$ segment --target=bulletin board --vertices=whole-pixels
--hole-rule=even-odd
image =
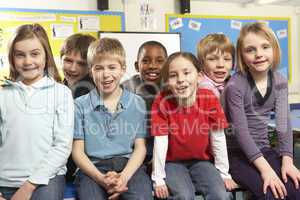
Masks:
[[[169,32],[177,32],[181,33],[181,40],[182,50],[194,53],[196,56],[197,49],[196,47],[199,41],[209,33],[223,33],[229,37],[235,45],[242,26],[247,23],[258,21],[262,21],[266,23],[274,32],[277,37],[281,47],[282,59],[280,64],[279,71],[287,78],[292,77],[290,73],[292,72],[291,65],[291,41],[290,36],[291,32],[290,27],[290,18],[267,17],[263,17],[231,16],[218,16],[196,15],[182,15],[166,14],[166,30]]]
[[[157,41],[161,43],[166,49],[169,55],[173,53],[181,50],[180,45],[180,33],[153,32],[111,32],[101,31],[100,30],[99,35],[100,38],[105,37],[117,38],[122,44],[126,52],[126,65],[127,67],[125,75],[123,76],[123,80],[129,79],[130,78],[135,74],[137,73],[136,68],[135,70],[134,64],[137,60],[137,56],[139,47],[145,42],[150,41]]]
[[[98,34],[98,31],[125,31],[125,20],[123,12],[111,12],[89,11],[63,10],[49,10],[27,9],[4,8],[0,8],[0,79],[3,79],[3,76],[7,76],[9,67],[7,57],[7,44],[15,30],[19,26],[25,24],[39,23],[44,27],[47,32],[50,42],[54,57],[58,67],[60,67],[60,61],[59,52],[65,38],[74,33],[78,33],[91,34],[97,38]]]

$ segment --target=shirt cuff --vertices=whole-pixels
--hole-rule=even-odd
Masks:
[[[157,186],[167,185],[166,184],[164,179],[156,179],[158,180],[154,180],[154,187]]]
[[[228,173],[225,174],[225,173],[220,172],[220,174],[223,180],[224,179],[232,179],[231,175]]]
[[[28,180],[29,182],[37,185],[48,185],[49,181],[49,178],[43,177],[34,176],[30,176]]]

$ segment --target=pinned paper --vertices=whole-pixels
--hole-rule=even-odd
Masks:
[[[287,29],[284,29],[276,31],[276,36],[277,34],[278,39],[286,38],[288,34]]]
[[[51,24],[52,36],[52,38],[60,39],[64,39],[73,34],[74,33],[73,29],[73,25],[69,24]]]
[[[2,13],[0,15],[0,19],[4,21],[19,21],[17,22],[24,21],[37,22],[41,22],[56,21],[56,16],[53,14],[36,15],[18,15]]]
[[[200,23],[202,22],[198,22],[194,20],[190,20],[188,25],[190,29],[197,31],[199,31],[201,27],[202,24]]]
[[[15,21],[16,16],[12,14],[0,13],[0,20],[5,21]]]
[[[16,16],[15,20],[18,21],[28,21],[37,22],[41,22],[56,21],[56,16],[53,14],[48,14],[46,15],[42,15],[34,16],[26,15]]]
[[[234,29],[241,30],[242,26],[242,22],[240,21],[235,20],[231,20],[231,28]]]
[[[175,19],[170,22],[170,26],[172,30],[173,30],[183,27],[183,23],[182,18],[178,18],[176,19]]]
[[[60,21],[64,22],[68,22],[75,23],[76,21],[76,17],[62,16],[60,16]]]
[[[100,29],[100,18],[96,16],[80,16],[78,17],[79,27],[78,26],[79,30],[80,31],[84,31],[88,32],[93,31],[99,31]]]

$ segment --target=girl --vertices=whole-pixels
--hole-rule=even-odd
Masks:
[[[209,34],[204,38],[200,41],[197,47],[197,52],[198,58],[203,69],[201,73],[202,78],[199,84],[199,88],[205,88],[209,89],[219,98],[224,88],[224,85],[227,79],[229,78],[231,70],[234,64],[235,50],[234,46],[230,41],[230,39],[223,34]]]
[[[171,55],[166,62],[163,68],[162,73],[163,80],[166,84],[167,88],[158,95],[153,103],[151,116],[152,120],[152,135],[155,136],[154,142],[153,165],[152,178],[154,182],[155,195],[159,198],[186,199],[195,199],[195,191],[200,192],[204,195],[206,200],[230,199],[229,193],[227,193],[220,175],[217,169],[228,169],[228,161],[226,147],[226,143],[219,142],[219,138],[225,138],[223,129],[227,127],[227,123],[223,112],[218,100],[211,91],[204,89],[198,89],[198,80],[199,64],[196,58],[190,53],[182,53],[178,52]],[[213,157],[210,152],[210,145],[212,147],[216,165],[222,166],[216,168],[212,163]],[[222,159],[220,156],[220,151],[224,151]],[[223,171],[224,174],[228,174],[228,171]],[[212,139],[210,143],[209,133]]]
[[[280,61],[280,48],[276,37],[270,28],[262,23],[257,22],[252,24],[248,24],[243,27],[240,33],[237,44],[237,54],[238,72],[231,78],[226,87],[225,92],[225,108],[228,115],[228,120],[232,123],[233,133],[233,146],[229,149],[230,155],[230,169],[234,180],[252,193],[255,199],[270,199],[285,198],[291,200],[300,199],[299,183],[300,177],[300,173],[293,163],[293,138],[289,120],[288,103],[288,85],[286,79],[276,71]],[[276,114],[276,130],[278,134],[279,142],[279,147],[278,152],[270,148],[270,143],[268,139],[268,123],[270,114],[273,110]]]
[[[59,78],[45,30],[38,24],[28,25],[23,25],[18,28],[9,45],[9,51],[8,55],[10,66],[10,79],[5,81],[5,85],[0,92],[0,172],[0,191],[3,195],[0,199],[25,200],[32,199],[59,200],[63,199],[65,166],[66,162],[71,150],[74,114],[73,103],[71,92],[64,86],[56,82]]]

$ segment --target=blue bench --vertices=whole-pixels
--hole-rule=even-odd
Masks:
[[[64,196],[64,200],[76,200],[77,198],[75,186],[73,183],[67,183],[65,187]],[[237,193],[240,192],[244,192],[247,190],[240,188],[238,188],[233,191],[232,192],[233,196],[233,200],[237,200]],[[202,195],[197,193],[195,194],[200,197]]]

